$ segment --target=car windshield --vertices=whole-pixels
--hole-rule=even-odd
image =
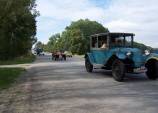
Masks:
[[[110,40],[110,46],[113,47],[132,47],[132,37],[130,36],[125,36],[127,37],[120,36],[122,37],[111,37]]]

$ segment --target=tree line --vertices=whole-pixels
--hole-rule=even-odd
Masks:
[[[31,50],[32,46],[37,40],[36,36],[35,38],[36,32],[36,18],[39,14],[37,10],[36,9],[36,5],[35,0],[0,0],[0,60],[6,60],[21,56],[26,54]]]
[[[87,19],[84,20],[82,19],[79,20],[71,23],[70,26],[67,26],[64,31],[60,34],[60,33],[55,34],[50,37],[48,42],[47,44],[43,44],[40,42],[37,43],[38,47],[43,48],[45,52],[46,51],[50,52],[55,51],[70,51],[74,54],[85,54],[88,50],[89,52],[89,47],[90,43],[89,38],[90,40],[89,36],[93,34],[109,32],[108,28],[106,28],[101,24],[95,21],[91,21]],[[140,43],[136,42],[134,42],[134,47],[139,48],[143,50],[148,49],[152,49],[152,48]]]
[[[80,20],[73,22],[68,26],[65,29],[61,34],[59,33],[58,33],[54,35],[49,38],[49,42],[45,45],[43,45],[44,50],[49,52],[61,50],[59,51],[70,51],[74,54],[83,54],[89,51],[89,44],[90,46],[89,40],[89,36],[93,34],[105,32],[109,32],[110,31],[101,24],[95,21],[91,21],[88,19],[82,20],[84,19],[80,19]]]

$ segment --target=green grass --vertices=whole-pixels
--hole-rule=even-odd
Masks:
[[[19,64],[31,63],[35,60],[35,56],[31,54],[32,55],[27,55],[15,58],[11,60],[4,61],[0,61],[0,65],[6,65]]]
[[[13,84],[16,80],[22,73],[22,72],[26,71],[24,69],[20,68],[0,68],[0,90],[3,89],[5,89],[11,86],[11,84]]]

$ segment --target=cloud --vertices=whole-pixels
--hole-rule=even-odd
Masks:
[[[75,21],[82,18],[83,19],[90,18],[88,19],[95,20],[101,22],[105,14],[103,9],[90,2],[89,0],[80,0],[76,1],[72,0],[63,0],[65,1],[57,0],[37,0],[37,6],[38,4],[37,10],[39,10],[41,15],[37,20],[37,24],[38,28],[37,35],[38,38],[45,43],[48,41],[49,36],[47,35],[51,35],[55,33],[60,32],[67,26],[72,22],[70,21]]]
[[[40,11],[41,15],[38,19],[38,38],[46,43],[47,42],[49,37],[48,35],[50,35],[54,33],[61,32],[65,27],[69,25],[71,21],[74,21],[82,18],[83,19],[88,18],[92,20],[95,20],[101,23],[106,27],[108,27],[110,31],[115,32],[132,32],[136,34],[136,41],[142,42],[143,43],[154,47],[158,47],[158,32],[157,28],[158,24],[158,6],[157,8],[158,1],[156,0],[102,0],[75,0],[77,1],[71,0],[37,0],[38,10]]]
[[[110,27],[107,28],[114,30],[113,31],[123,32],[127,31],[127,28],[129,32],[131,30],[129,29],[134,29],[138,27],[139,27],[139,25],[135,23],[123,20],[113,20],[115,21],[111,21],[105,25]]]
[[[111,4],[107,10],[105,11],[106,17],[104,25],[108,27],[110,30],[111,31],[130,32],[134,32],[136,35],[136,40],[140,42],[144,43],[153,47],[158,47],[158,32],[157,28],[158,24],[158,6],[157,8],[158,1],[156,0],[117,0],[113,0]]]
[[[41,16],[47,17],[51,17],[62,21],[63,20],[68,19],[66,20],[71,20],[71,21],[80,19],[81,18],[90,18],[96,20],[101,19],[104,15],[104,10],[103,12],[102,8],[97,7],[88,0],[80,0],[76,1],[72,0],[66,0],[62,1],[56,0],[38,0],[38,10],[40,10],[41,14]]]

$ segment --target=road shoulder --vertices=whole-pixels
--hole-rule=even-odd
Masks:
[[[18,80],[12,85],[13,86],[9,88],[4,90],[0,91],[0,112],[3,113],[27,113],[25,112],[29,111],[30,106],[29,101],[32,84],[31,81],[31,77],[27,77],[31,75],[31,71],[30,70],[26,70],[28,71],[24,72],[22,76],[18,78]]]

